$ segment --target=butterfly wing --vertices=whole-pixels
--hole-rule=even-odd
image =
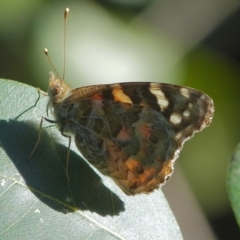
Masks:
[[[69,122],[68,126],[72,126],[71,130],[75,135],[75,141],[78,148],[85,158],[103,173],[112,177],[123,190],[126,194],[134,194],[142,192],[149,192],[163,184],[171,175],[173,171],[173,165],[185,141],[194,135],[194,133],[201,130],[210,124],[213,114],[213,103],[210,97],[199,91],[189,88],[166,84],[152,83],[122,83],[118,84],[91,86],[72,90],[71,95],[63,101],[68,107],[68,114],[67,118]]]

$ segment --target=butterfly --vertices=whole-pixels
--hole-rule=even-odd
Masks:
[[[213,116],[214,108],[212,99],[206,94],[192,88],[162,83],[138,82],[86,86],[72,89],[61,79],[55,78],[54,74],[50,72],[50,77],[48,93],[49,99],[47,110],[51,109],[55,119],[54,121],[48,121],[57,123],[62,135],[69,138],[69,146],[73,135],[75,139],[76,146],[87,161],[94,166],[103,174],[111,177],[126,194],[148,193],[164,184],[170,177],[173,172],[175,159],[176,161],[185,141],[192,137],[194,133],[202,130],[210,124]]]
[[[176,161],[185,141],[192,137],[195,133],[210,125],[213,117],[214,107],[212,99],[206,94],[192,88],[162,83],[140,82],[94,85],[72,89],[61,79],[51,72],[48,91],[49,101],[47,105],[47,116],[50,109],[55,120],[43,117],[40,125],[41,129],[43,119],[51,123],[56,123],[59,127],[61,134],[69,139],[67,158],[68,163],[71,142],[73,135],[77,147],[86,160],[95,167],[103,174],[111,177],[126,194],[148,193],[160,187],[169,179],[173,172],[175,159]],[[33,154],[40,140],[40,134],[38,140],[30,156]],[[65,10],[65,25],[69,9]],[[52,66],[51,62],[45,49],[46,54]],[[66,31],[66,24],[64,30]]]

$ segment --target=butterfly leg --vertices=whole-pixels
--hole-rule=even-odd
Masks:
[[[57,123],[56,121],[52,120],[49,119],[43,116],[42,115],[41,120],[39,126],[39,130],[38,137],[37,141],[30,155],[29,156],[29,160],[31,159],[35,151],[41,140],[41,135],[43,120],[44,120],[51,123]]]
[[[18,118],[19,118],[31,109],[37,106],[38,103],[40,99],[41,94],[45,96],[49,95],[48,94],[40,89],[39,87],[38,90],[38,97],[36,101],[33,106],[32,106],[25,110],[13,119],[18,120]]]

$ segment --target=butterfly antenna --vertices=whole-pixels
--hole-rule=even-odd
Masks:
[[[63,70],[63,74],[62,81],[63,81],[65,77],[66,61],[66,38],[67,34],[66,36],[67,26],[67,19],[69,12],[69,8],[66,8],[64,14],[64,55]]]
[[[64,52],[63,69],[63,75],[61,80],[64,81],[65,76],[66,60],[66,35],[67,23],[67,19],[69,11],[69,8],[66,8],[64,14]],[[45,54],[49,63],[53,69],[59,79],[60,79],[60,76],[58,72],[54,66],[52,62],[48,53],[48,49],[46,47],[44,50],[44,54]]]
[[[53,69],[59,79],[60,79],[60,75],[58,73],[51,60],[48,53],[48,49],[46,47],[44,50],[44,54],[45,54],[49,63]]]

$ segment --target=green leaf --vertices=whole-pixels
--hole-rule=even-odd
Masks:
[[[228,178],[228,191],[229,197],[231,204],[233,210],[237,221],[240,227],[240,144],[238,144],[238,145],[233,156],[229,167]]]
[[[160,239],[182,239],[181,233],[174,217],[160,189],[148,195],[142,194],[135,196],[127,196],[120,190],[110,178],[103,176],[86,162],[80,155],[73,143],[71,147],[69,166],[69,172],[70,181],[67,180],[65,171],[67,148],[67,141],[60,133],[56,127],[44,121],[41,133],[41,141],[29,161],[29,157],[37,141],[41,116],[46,115],[46,108],[48,97],[43,95],[35,88],[9,80],[0,80],[1,93],[0,98],[0,204],[1,208],[0,227],[0,239],[7,239],[32,239]]]

